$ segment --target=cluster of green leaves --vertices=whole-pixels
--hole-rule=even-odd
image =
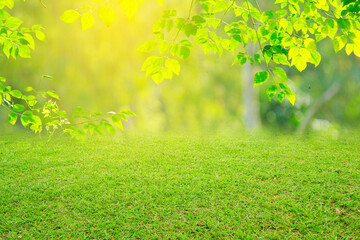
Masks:
[[[234,63],[245,64],[248,60],[251,65],[257,63],[264,66],[266,70],[255,74],[254,86],[261,85],[273,79],[266,91],[270,101],[275,97],[281,102],[286,98],[294,105],[296,97],[287,84],[288,78],[284,68],[295,67],[301,72],[307,68],[309,63],[317,67],[321,61],[321,56],[317,49],[317,43],[328,37],[333,41],[335,53],[345,48],[348,55],[353,53],[360,58],[360,28],[359,15],[360,3],[356,0],[297,0],[274,0],[279,9],[275,10],[262,11],[256,0],[252,3],[248,0],[243,1],[227,0],[192,0],[188,17],[177,17],[177,10],[165,10],[160,19],[153,24],[153,32],[156,40],[149,40],[137,49],[142,52],[151,52],[158,50],[158,55],[149,56],[145,61],[141,70],[146,72],[146,77],[151,76],[156,84],[160,84],[163,80],[172,78],[174,74],[179,75],[181,66],[179,60],[185,60],[190,56],[192,47],[200,45],[205,54],[212,52],[221,56],[225,50],[231,53],[234,57]],[[100,0],[93,0],[101,5],[97,8],[82,8],[75,10],[68,10],[60,17],[64,21],[70,23],[75,21],[81,16],[82,25],[84,30],[92,26],[94,22],[93,13],[97,11],[103,22],[108,26],[114,22],[116,16],[114,11],[108,5],[110,1]],[[132,17],[136,11],[140,1],[134,0],[123,0],[118,2],[128,17]],[[258,46],[258,50],[253,54],[249,54],[246,47],[250,42]],[[231,12],[234,17],[230,22],[225,22],[225,16]],[[201,11],[197,14],[191,14],[196,5],[200,6]]]
[[[344,0],[340,1],[342,2],[345,8],[341,13],[342,16],[345,16],[349,14],[354,15],[356,17],[360,16],[359,15],[360,9],[360,2],[357,0]]]
[[[64,117],[63,119],[63,112],[59,110],[58,106],[54,100],[59,98],[57,94],[53,91],[37,92],[31,87],[26,87],[23,94],[20,90],[14,89],[10,86],[5,86],[0,82],[0,103],[9,110],[9,123],[14,126],[19,119],[24,127],[36,132],[42,132],[44,124],[49,132],[55,130],[63,125],[68,123]],[[4,83],[7,81],[1,77],[0,81]]]
[[[30,58],[30,53],[35,47],[33,35],[38,39],[42,41],[46,41],[46,37],[42,30],[44,29],[39,25],[34,25],[30,28],[22,27],[23,21],[20,19],[9,14],[4,8],[6,7],[10,9],[14,7],[14,0],[2,0],[0,3],[0,43],[2,47],[1,49],[4,54],[7,58],[11,57],[15,59],[19,56],[25,58]]]
[[[124,131],[122,121],[128,121],[127,117],[136,115],[129,110],[125,110],[120,113],[109,113],[105,115],[101,113],[90,113],[86,112],[81,108],[76,108],[76,111],[69,113],[59,109],[57,102],[60,99],[57,93],[53,91],[41,91],[29,86],[22,90],[15,89],[11,86],[5,86],[6,79],[0,76],[0,105],[6,108],[9,112],[8,116],[10,125],[14,125],[18,122],[27,129],[36,133],[40,133],[45,129],[50,136],[57,132],[65,132],[75,137],[80,137],[84,136],[88,133],[92,135],[94,132],[103,136],[105,131],[112,135],[116,133],[115,126]],[[35,25],[31,28],[21,27],[23,21],[13,16],[4,9],[6,7],[10,9],[14,7],[14,0],[0,0],[0,38],[1,50],[7,58],[11,57],[15,59],[18,57],[27,58],[31,58],[31,49],[35,49],[35,42],[32,33],[38,39],[46,42],[46,38],[43,29],[40,25]],[[44,79],[52,80],[52,77],[45,75]]]
[[[178,59],[184,59],[189,58],[192,46],[200,45],[205,54],[212,52],[221,56],[224,50],[230,52],[234,57],[234,63],[244,64],[246,63],[263,65],[266,70],[255,74],[254,86],[261,85],[273,79],[266,91],[270,101],[275,95],[281,103],[285,97],[294,105],[296,97],[287,84],[288,78],[284,68],[295,67],[301,72],[306,69],[309,63],[317,67],[321,60],[321,56],[317,49],[317,43],[328,37],[333,41],[335,53],[345,48],[348,55],[353,53],[360,58],[360,37],[359,2],[354,0],[344,0],[340,3],[336,0],[276,0],[277,10],[262,11],[256,0],[254,5],[247,0],[243,1],[214,0],[192,0],[188,17],[177,17],[176,10],[166,10],[159,20],[154,23],[153,30],[156,40],[149,40],[137,49],[142,52],[151,52],[157,49],[159,56],[149,56],[144,63],[142,70],[158,84],[164,80],[172,78],[172,73],[179,74],[180,66]],[[246,47],[250,42],[258,46],[258,50],[253,54],[249,54]],[[193,9],[196,4],[200,4],[201,12],[192,16]],[[231,12],[233,17],[231,22],[225,22],[225,16]],[[175,37],[170,39],[175,33]]]
[[[60,109],[57,102],[60,99],[57,93],[53,91],[39,91],[30,86],[25,88],[23,92],[10,86],[4,86],[6,79],[0,77],[0,104],[9,110],[9,123],[14,126],[19,120],[23,127],[37,133],[41,133],[45,129],[49,135],[59,132],[65,132],[70,134],[71,136],[79,138],[84,136],[88,133],[92,135],[96,133],[104,136],[105,131],[112,135],[116,134],[115,126],[124,131],[122,121],[128,121],[128,117],[136,116],[131,110],[124,110],[120,113],[115,113],[111,112],[107,114],[103,114],[99,112],[91,113],[85,111],[80,107],[75,108],[75,111],[70,113]],[[53,79],[49,76],[44,76],[45,79]]]
[[[89,29],[94,25],[95,19],[96,14],[106,26],[109,27],[113,24],[116,19],[116,13],[113,8],[111,1],[107,0],[92,0],[84,3],[87,5],[75,9],[71,9],[64,12],[60,18],[60,19],[66,23],[72,23],[80,19],[82,28],[83,31]],[[142,2],[142,0],[120,0],[116,2],[118,3],[121,7],[124,12],[128,18],[132,18],[137,11],[139,6]],[[163,0],[156,0],[161,4],[163,3]]]
[[[128,121],[128,117],[132,117],[136,116],[132,111],[128,110],[124,110],[120,113],[110,112],[106,114],[99,112],[92,113],[84,111],[84,109],[80,107],[77,107],[74,112],[70,113],[67,118],[72,122],[64,131],[70,133],[73,137],[80,138],[85,136],[89,133],[91,136],[95,133],[101,135],[105,135],[105,131],[106,132],[111,135],[116,135],[116,131],[115,126],[122,130],[124,130],[122,121]],[[78,127],[79,124],[82,127]]]

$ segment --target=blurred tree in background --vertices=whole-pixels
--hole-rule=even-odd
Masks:
[[[267,126],[294,131],[303,132],[312,127],[313,120],[317,119],[322,121],[325,128],[331,124],[337,128],[355,128],[359,127],[360,111],[359,107],[360,75],[359,66],[360,62],[358,58],[354,56],[348,56],[344,53],[338,54],[335,59],[331,42],[324,42],[320,51],[325,56],[320,66],[316,69],[309,69],[300,74],[295,71],[290,72],[290,76],[294,85],[296,85],[296,92],[298,101],[294,107],[276,102],[267,102],[263,96],[261,107],[261,112],[262,120]],[[322,126],[313,126],[317,129]]]

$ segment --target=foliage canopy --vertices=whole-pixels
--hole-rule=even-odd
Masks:
[[[287,85],[286,67],[294,67],[301,72],[311,64],[317,67],[321,61],[321,55],[318,51],[317,44],[325,38],[331,38],[335,52],[345,49],[348,56],[353,53],[360,58],[360,26],[359,17],[360,3],[355,0],[275,0],[276,10],[261,9],[258,0],[251,1],[219,0],[191,0],[188,16],[178,16],[175,9],[165,11],[153,25],[154,40],[148,40],[137,49],[142,52],[153,52],[157,50],[158,54],[150,56],[144,62],[142,70],[146,72],[146,76],[151,76],[155,83],[159,84],[165,79],[171,79],[174,74],[178,75],[180,71],[180,60],[185,60],[189,57],[194,46],[200,46],[205,54],[212,52],[221,56],[225,50],[229,52],[234,56],[234,64],[245,64],[248,60],[251,65],[256,63],[263,66],[264,71],[256,73],[254,79],[254,86],[260,86],[271,79],[272,85],[265,91],[270,100],[276,96],[281,103],[285,97],[294,105],[296,97],[292,90]],[[81,8],[78,12],[74,10],[67,10],[61,18],[66,22],[72,22],[79,18],[81,10],[86,12],[81,15],[83,30],[93,24],[93,18],[88,17],[92,12],[96,12],[96,8]],[[107,27],[114,19],[114,12],[108,7],[109,1],[97,0],[99,5],[98,14]],[[125,0],[119,2],[126,15],[131,17],[138,8],[138,0]],[[258,47],[257,51],[252,53],[246,49],[250,42]],[[225,16],[232,14],[230,21],[225,21]],[[195,9],[202,9],[196,13]],[[105,17],[103,8],[107,13]]]
[[[81,137],[88,133],[93,134],[94,132],[103,135],[104,130],[110,134],[114,135],[116,131],[114,126],[123,130],[123,126],[122,121],[127,121],[127,116],[135,116],[135,114],[129,110],[125,110],[120,113],[111,112],[104,114],[98,112],[94,113],[86,112],[82,107],[77,107],[74,112],[68,113],[58,107],[57,101],[61,99],[56,92],[52,91],[37,89],[29,86],[21,90],[15,89],[11,86],[5,86],[6,79],[0,76],[0,104],[9,111],[8,120],[11,125],[15,125],[19,121],[27,129],[36,133],[40,133],[44,129],[51,135],[57,132],[65,132],[70,134],[75,137]],[[31,58],[30,51],[35,49],[35,42],[34,37],[41,41],[46,42],[46,37],[43,31],[43,27],[39,25],[34,25],[30,28],[22,27],[23,21],[18,18],[11,15],[6,9],[12,9],[14,6],[14,0],[2,0],[0,3],[0,18],[2,25],[0,29],[0,43],[2,47],[2,51],[7,58],[17,59],[18,57],[27,58]],[[44,75],[40,81],[38,88],[40,88],[40,84],[43,79],[49,80],[53,80],[52,76]],[[89,14],[83,18],[91,18]],[[75,10],[69,14],[76,14]],[[83,28],[89,27],[89,23]]]

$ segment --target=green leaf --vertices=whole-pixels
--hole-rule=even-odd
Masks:
[[[137,50],[137,51],[144,52],[150,52],[156,49],[158,45],[158,42],[153,40],[148,40],[150,41],[147,41],[140,46]]]
[[[131,117],[135,117],[137,115],[135,113],[129,110],[126,109],[121,112],[122,113]]]
[[[116,126],[122,130],[124,130],[124,129],[121,118],[117,116],[113,116],[112,119],[113,122],[115,126]]]
[[[164,54],[168,49],[169,47],[169,43],[166,41],[162,41],[158,44],[160,45],[158,46],[160,54]]]
[[[23,94],[18,90],[13,90],[10,92],[10,96],[11,95],[16,98],[22,98]]]
[[[19,41],[22,45],[29,45],[30,44],[26,39],[22,38],[20,38]]]
[[[290,94],[286,94],[286,96],[291,104],[294,106],[295,104],[296,99],[296,95],[292,93]]]
[[[103,136],[104,134],[103,129],[99,126],[95,126],[94,129],[96,133]]]
[[[175,59],[167,59],[165,63],[165,66],[169,69],[174,73],[179,76],[180,72],[181,67],[179,62]]]
[[[98,13],[98,14],[100,18],[107,27],[110,27],[114,22],[116,18],[116,14],[114,10],[110,8],[106,5],[105,5],[101,7],[100,6]]]
[[[347,54],[348,55],[349,55],[353,52],[355,45],[354,43],[350,43],[348,44],[347,44],[345,49]]]
[[[286,72],[281,68],[280,67],[276,67],[273,69],[273,73],[278,76],[281,80],[287,81],[288,79]]]
[[[44,75],[42,76],[44,79],[51,80],[52,82],[53,78],[53,77],[48,75]]]
[[[321,57],[320,53],[319,53],[315,50],[310,50],[311,56],[310,62],[314,64],[316,68],[319,65],[321,61]]]
[[[90,13],[86,13],[82,15],[81,18],[82,30],[84,31],[90,28],[94,25],[94,18],[92,14]]]
[[[15,125],[17,121],[18,115],[15,113],[12,112],[8,114],[9,118],[8,120],[11,125]]]
[[[251,65],[254,65],[254,59],[250,56],[248,56],[248,60]]]
[[[5,20],[12,15],[9,14],[9,13],[3,10],[0,10],[0,20]]]
[[[341,50],[343,48],[344,48],[347,42],[347,40],[348,40],[346,35],[343,34],[338,36],[333,40],[333,45],[335,52],[337,52]]]
[[[278,88],[276,85],[271,85],[267,90],[266,92],[269,99],[270,102],[275,95],[276,95]]]
[[[285,97],[285,93],[284,92],[280,92],[279,94],[278,92],[277,99],[278,99],[280,103],[282,103]]]
[[[262,71],[264,72],[259,72],[255,74],[254,85],[254,87],[260,85],[264,83],[268,80],[270,76],[268,72],[266,71]]]
[[[283,83],[279,83],[280,88],[287,94],[293,94],[293,93],[289,87],[285,84]]]
[[[73,126],[70,126],[69,128],[64,131],[64,132],[68,132],[71,136],[72,137],[81,139],[82,138],[86,135],[85,132],[80,129]]]
[[[36,38],[40,40],[41,41],[46,42],[46,38],[45,34],[41,31],[40,30],[36,30],[35,32]]]
[[[160,67],[162,66],[164,61],[163,58],[155,56],[151,56],[147,58],[143,64],[141,71],[146,71],[146,75],[147,77],[159,72],[160,71]]]
[[[18,47],[19,51],[19,55],[23,58],[31,58],[30,52],[30,48],[26,46],[22,45]]]
[[[33,25],[32,28],[33,31],[40,30],[44,30],[44,28],[40,25]]]
[[[35,115],[32,115],[32,113],[30,117],[29,115],[29,120],[34,124],[38,125],[42,125],[42,121],[41,118]]]
[[[154,82],[158,85],[165,80],[165,78],[161,71],[161,70],[160,68],[159,72],[157,72],[153,74],[152,73],[152,78]]]
[[[338,18],[338,24],[343,31],[349,31],[349,30],[351,26],[351,24],[349,20],[348,19],[344,19],[340,18],[339,20]]]
[[[197,32],[197,28],[198,29],[196,25],[190,24],[186,24],[183,29],[183,30],[185,34],[188,38],[192,35],[194,35],[195,36]]]
[[[18,29],[23,22],[23,21],[15,17],[10,17],[6,19],[5,26],[10,29],[13,30],[14,30]]]
[[[27,42],[28,40],[29,45],[28,46],[32,49],[34,50],[35,48],[35,43],[34,39],[29,33],[25,33],[24,36],[24,40],[25,38]]]
[[[163,15],[160,17],[165,18],[175,17],[177,15],[177,11],[173,9],[169,10],[164,10]]]
[[[176,28],[180,30],[185,26],[186,22],[187,21],[183,18],[176,18],[175,20],[175,24]]]
[[[166,68],[161,68],[161,72],[162,76],[166,79],[172,79],[173,77],[173,73],[170,69]]]
[[[58,94],[53,91],[47,91],[46,93],[51,97],[56,99],[59,100],[61,99],[59,97]]]
[[[138,1],[132,0],[122,0],[120,4],[122,9],[125,13],[128,18],[131,19],[133,17],[137,10],[139,6]]]
[[[114,127],[110,124],[108,123],[104,123],[105,130],[110,134],[114,136],[116,135],[116,131]]]
[[[128,121],[127,116],[125,114],[121,113],[117,114],[120,118],[126,121]]]
[[[177,55],[184,60],[186,60],[190,55],[190,48],[186,46],[181,46],[178,50]]]
[[[12,108],[13,111],[20,112],[24,110],[26,108],[24,106],[19,104],[15,104]]]
[[[292,65],[296,65],[294,66],[301,72],[306,69],[307,65],[307,64],[306,60],[302,57],[300,56],[296,56],[298,57],[293,58],[292,63]]]
[[[12,9],[14,6],[14,0],[1,0],[0,3],[1,8],[4,8],[2,7],[6,6],[10,9]]]
[[[237,62],[239,62],[240,65],[242,65],[246,63],[247,61],[247,59],[244,53],[239,53],[236,57],[233,63],[233,65]]]
[[[68,23],[72,23],[76,21],[80,16],[80,15],[77,11],[73,10],[68,10],[64,12],[60,18],[63,22]]]
[[[34,90],[33,88],[29,86],[30,87],[27,87],[23,90],[26,92],[30,92]]]
[[[166,21],[164,19],[160,19],[158,20],[154,23],[152,28],[154,33],[159,32],[161,32],[166,26]]]

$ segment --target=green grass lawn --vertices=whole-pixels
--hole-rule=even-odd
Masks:
[[[316,239],[360,239],[360,135],[347,135],[339,138],[314,136],[308,138],[285,136],[205,136],[157,135],[131,135],[115,138],[93,139],[85,143],[67,138],[58,138],[48,142],[46,138],[5,136],[0,137],[0,239],[125,239],[129,238],[146,239]]]

